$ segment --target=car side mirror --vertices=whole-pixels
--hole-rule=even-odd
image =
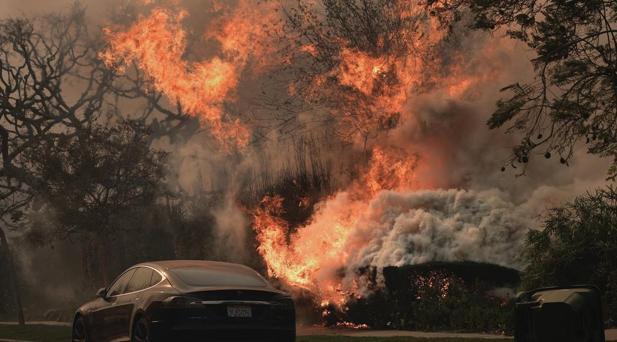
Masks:
[[[96,296],[101,298],[106,299],[106,295],[107,289],[105,288],[101,288],[97,291]]]

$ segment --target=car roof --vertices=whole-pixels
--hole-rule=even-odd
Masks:
[[[243,271],[250,270],[254,270],[247,266],[241,264],[224,262],[217,261],[197,260],[162,260],[158,261],[146,262],[135,265],[136,266],[147,266],[151,267],[156,268],[162,271],[167,270],[178,268],[190,268],[194,267],[199,268],[215,268],[219,269],[224,268],[228,269],[232,272],[234,269]]]
[[[253,269],[247,266],[241,264],[215,261],[197,260],[164,260],[162,261],[145,262],[132,266],[137,267],[145,266],[153,268],[165,274],[166,277],[176,289],[186,292],[194,291],[197,289],[204,289],[208,287],[197,287],[186,284],[177,277],[171,270],[181,268],[203,268],[217,270],[222,270],[234,273],[248,273],[256,275],[264,280],[265,287],[261,288],[257,288],[247,287],[246,289],[266,291],[281,293],[283,292],[274,288],[266,279]],[[234,286],[222,286],[217,289],[237,289],[240,287]],[[214,289],[213,286],[208,289]]]

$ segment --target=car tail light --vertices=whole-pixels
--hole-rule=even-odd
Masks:
[[[163,304],[168,307],[185,308],[203,308],[204,306],[201,299],[193,297],[187,296],[173,296],[163,300]]]

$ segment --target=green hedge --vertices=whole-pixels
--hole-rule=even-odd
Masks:
[[[511,333],[513,329],[513,320],[514,298],[501,298],[491,294],[496,287],[515,288],[520,280],[518,272],[492,265],[469,263],[436,263],[428,265],[386,268],[383,272],[385,286],[378,286],[375,279],[376,290],[368,297],[352,300],[344,310],[332,310],[332,314],[327,317],[327,323],[334,324],[338,321],[347,321],[357,324],[366,324],[373,328],[384,329],[394,329],[456,331],[475,331],[501,333]]]

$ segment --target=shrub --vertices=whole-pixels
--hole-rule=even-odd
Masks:
[[[523,286],[528,289],[544,286],[560,286],[580,284],[592,284],[600,289],[609,316],[614,322],[617,318],[617,193],[612,186],[578,198],[566,205],[552,210],[548,216],[543,230],[530,232],[525,253],[527,264],[523,279]]]
[[[392,267],[384,269],[385,286],[367,297],[353,300],[348,304],[342,319],[357,324],[366,324],[373,328],[383,328],[427,330],[484,331],[491,332],[511,332],[514,303],[512,299],[499,298],[491,295],[491,290],[502,286],[517,287],[519,279],[518,272],[494,265],[470,263],[432,263],[418,266]]]

